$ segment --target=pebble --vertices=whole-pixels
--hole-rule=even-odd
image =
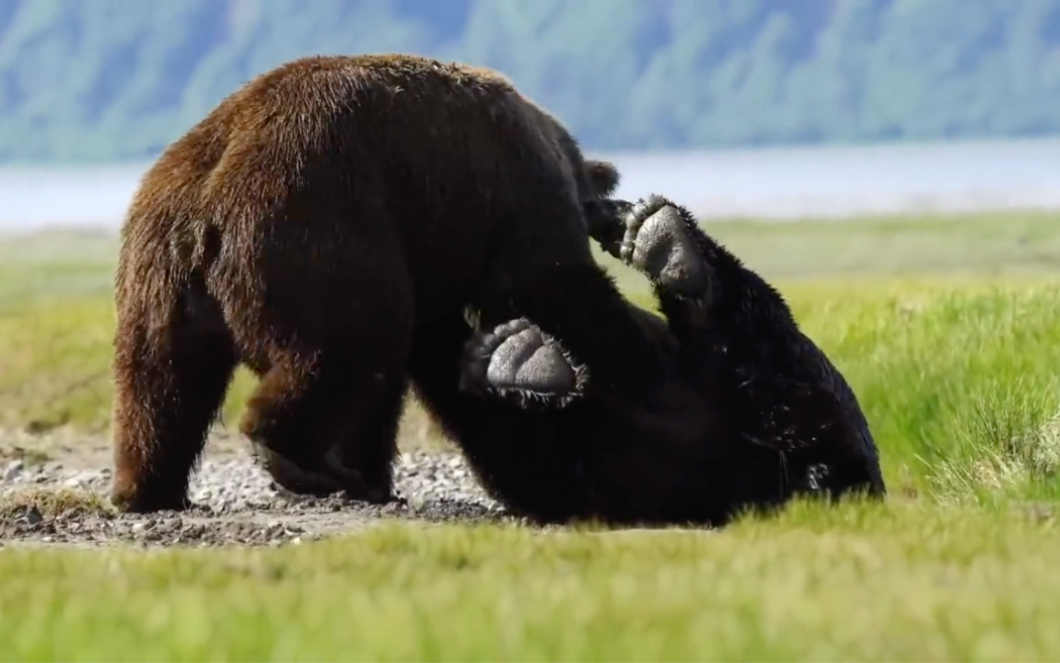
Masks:
[[[197,505],[224,512],[270,509],[285,506],[290,503],[306,503],[314,500],[288,495],[276,490],[267,474],[247,456],[220,460],[205,460],[191,480],[189,495]],[[480,488],[463,458],[455,453],[401,453],[395,465],[395,488],[399,496],[410,502],[428,502],[440,500],[454,500],[468,502],[482,507],[497,508],[497,504]],[[25,469],[19,460],[6,465],[0,483],[0,494],[14,488],[29,485],[52,484],[63,487],[85,489],[103,493],[109,489],[110,469],[72,470],[44,465]]]
[[[24,465],[21,460],[15,460],[8,463],[5,468],[1,479],[6,482],[10,482],[15,480],[22,474]]]
[[[0,518],[0,539],[15,538],[56,541],[88,541],[131,540],[142,545],[212,545],[231,544],[265,545],[298,544],[316,537],[294,523],[301,518],[330,514],[353,521],[400,517],[440,521],[467,521],[508,518],[502,507],[484,493],[461,455],[451,453],[403,452],[395,461],[394,473],[397,501],[382,505],[349,502],[338,495],[322,499],[291,495],[275,489],[269,476],[247,455],[204,460],[190,482],[189,494],[196,507],[186,517],[159,515],[149,517],[127,514],[114,517],[76,510],[57,516],[45,516],[35,507],[20,507],[14,514]],[[36,490],[51,487],[95,493],[106,501],[111,479],[111,468],[67,469],[53,463],[25,466],[19,461],[8,462],[0,476],[0,495],[29,488]]]
[[[30,525],[35,525],[43,521],[44,517],[36,507],[30,507],[24,516],[26,523]]]

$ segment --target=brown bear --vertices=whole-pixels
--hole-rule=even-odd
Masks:
[[[113,503],[129,512],[187,508],[187,483],[236,366],[241,363],[261,377],[239,428],[255,444],[307,472],[334,476],[352,499],[390,500],[396,430],[410,376],[415,381],[418,344],[459,330],[467,334],[462,311],[470,305],[494,322],[525,315],[594,367],[596,380],[634,398],[649,398],[665,380],[665,365],[608,275],[592,258],[583,207],[613,190],[619,174],[609,163],[585,161],[573,136],[555,119],[491,71],[409,55],[304,57],[250,80],[166,149],[142,179],[123,224],[115,290],[116,305]]]
[[[604,248],[646,274],[653,286],[663,318],[639,309],[645,337],[664,350],[673,371],[666,384],[667,411],[596,380],[600,368],[525,317],[498,326],[489,334],[468,331],[430,338],[416,347],[416,389],[462,449],[481,483],[510,510],[541,524],[588,520],[614,525],[691,524],[722,526],[744,510],[772,510],[797,495],[841,496],[858,492],[882,499],[886,493],[875,442],[853,391],[829,359],[799,328],[781,294],[701,230],[687,210],[655,195],[633,206],[614,224],[592,224]],[[621,364],[625,358],[621,348],[600,337],[615,353],[608,361]],[[466,391],[453,391],[453,382],[463,382]]]

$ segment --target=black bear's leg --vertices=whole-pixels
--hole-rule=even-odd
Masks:
[[[544,332],[560,340],[578,362],[588,366],[594,384],[639,398],[648,398],[664,379],[664,366],[659,348],[655,347],[633,314],[632,307],[623,297],[610,277],[594,263],[558,267],[543,265],[537,276],[513,292],[512,298],[521,316],[528,318]]]
[[[578,365],[560,344],[543,333],[527,319],[520,318],[498,326],[490,333],[476,333],[466,346],[461,375],[461,386],[465,391],[514,401],[526,410],[539,405],[546,408],[563,406],[584,393],[584,367]]]
[[[708,253],[711,245],[688,210],[659,195],[653,195],[631,204],[620,201],[607,201],[609,205],[599,205],[588,210],[594,217],[590,228],[593,236],[604,249],[648,278],[658,299],[661,311],[667,319],[672,331],[681,339],[706,325],[711,307],[716,303],[718,278]]]
[[[559,340],[579,363],[588,366],[594,385],[627,394],[644,402],[656,402],[655,396],[665,379],[665,366],[661,352],[642,327],[630,303],[623,297],[613,280],[591,255],[585,221],[579,206],[562,199],[557,201],[554,194],[550,202],[543,193],[519,212],[519,222],[510,225],[517,229],[497,256],[491,286],[499,288],[489,300],[509,301],[519,316],[527,318],[548,335]]]
[[[459,388],[467,370],[465,352],[470,342],[473,347],[472,331],[458,314],[420,329],[414,342],[410,360],[410,374],[416,395],[433,418],[463,451],[478,479],[490,494],[511,509],[538,522],[564,522],[575,514],[584,512],[588,500],[586,483],[579,462],[579,451],[567,442],[582,440],[577,415],[568,409],[555,411],[528,410],[507,399],[475,394]]]
[[[638,201],[624,217],[624,234],[619,250],[619,256],[622,261],[645,274],[653,284],[669,295],[695,299],[709,298],[713,270],[697,244],[695,221],[686,211],[661,196],[651,196],[644,200]]]
[[[154,328],[149,311],[156,310],[159,302],[134,302],[134,295],[119,293],[118,322],[115,340],[114,450],[115,474],[111,491],[112,500],[117,507],[127,512],[146,512],[181,509],[191,506],[186,492],[190,475],[203,449],[210,424],[220,408],[237,362],[236,352],[220,318],[215,325],[196,320],[181,308],[180,296],[175,296],[167,313],[168,325]]]

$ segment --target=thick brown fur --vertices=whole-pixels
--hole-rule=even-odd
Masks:
[[[596,369],[595,379],[623,393],[643,395],[662,382],[665,366],[609,277],[592,259],[582,206],[610,193],[619,180],[613,165],[584,161],[575,139],[559,122],[488,70],[405,55],[300,58],[258,77],[230,96],[161,155],[138,187],[123,228],[115,295],[116,308],[113,502],[126,511],[150,511],[188,507],[187,483],[236,366],[241,362],[261,377],[239,428],[260,448],[309,472],[331,476],[353,498],[389,500],[396,428],[408,382],[422,372],[416,361],[434,363],[420,348],[422,339],[444,337],[467,305],[494,321],[527,315]],[[432,409],[444,410],[448,394],[433,393]]]

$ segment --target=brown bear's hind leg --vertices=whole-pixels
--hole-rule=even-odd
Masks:
[[[388,501],[391,497],[390,471],[403,388],[396,397],[392,386],[398,379],[391,376],[403,366],[369,366],[365,360],[373,355],[371,348],[355,353],[352,347],[349,352],[334,353],[291,351],[280,357],[263,377],[249,401],[239,430],[251,440],[283,457],[305,472],[333,476],[350,498],[376,502]]]
[[[265,447],[255,443],[252,447],[252,452],[260,465],[270,476],[275,486],[284,491],[298,495],[318,497],[325,497],[341,491],[342,487],[336,478],[329,474],[314,473],[306,472],[286,458]]]
[[[252,445],[263,467],[279,487],[294,494],[323,497],[344,491],[341,478],[347,468],[355,469],[369,492],[379,501],[388,501],[392,491],[392,464],[397,452],[397,434],[408,384],[407,378],[401,374],[397,374],[379,389],[380,406],[371,413],[360,434],[352,433],[333,442],[324,455],[328,463],[340,463],[339,471],[319,472],[307,472],[286,458],[259,444]],[[347,498],[356,499],[364,497],[351,492],[347,486]],[[360,482],[351,488],[364,488]]]
[[[119,306],[117,333],[115,339],[114,455],[115,471],[111,494],[114,505],[126,512],[147,512],[184,509],[190,506],[187,490],[190,474],[203,449],[209,427],[221,406],[237,361],[232,341],[225,332],[215,327],[198,326],[175,313],[174,322],[163,328],[153,328],[142,310],[132,306]]]

